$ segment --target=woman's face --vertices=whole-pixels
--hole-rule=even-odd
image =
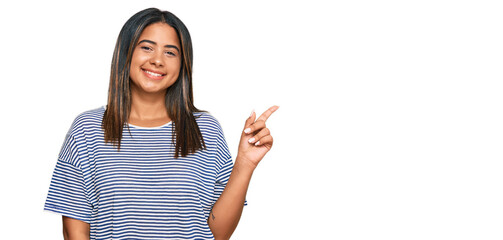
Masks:
[[[178,77],[181,63],[179,40],[175,29],[165,23],[155,23],[146,27],[141,34],[137,45],[134,49],[131,62],[130,70],[131,88],[136,91],[150,93],[155,93],[164,91],[174,83],[175,83]]]

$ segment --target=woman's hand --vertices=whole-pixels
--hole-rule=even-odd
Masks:
[[[266,126],[266,121],[270,116],[273,113],[280,107],[276,106],[272,106],[266,111],[255,121],[256,115],[254,111],[246,121],[244,129],[241,136],[238,152],[238,155],[236,161],[245,161],[249,164],[254,168],[255,168],[265,155],[271,148],[273,144],[273,139],[268,128]]]

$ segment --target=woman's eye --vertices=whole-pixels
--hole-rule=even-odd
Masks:
[[[150,47],[144,46],[139,47],[143,50],[145,50],[150,51],[152,49]]]
[[[168,51],[164,53],[168,54],[166,55],[172,56],[176,56],[176,54],[174,52]]]

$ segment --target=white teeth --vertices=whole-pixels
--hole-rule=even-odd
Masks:
[[[162,76],[162,74],[154,73],[147,70],[143,70],[150,75],[157,76],[157,77]]]

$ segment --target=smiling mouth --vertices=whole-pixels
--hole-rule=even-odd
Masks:
[[[162,79],[166,74],[159,73],[157,72],[153,72],[145,69],[141,69],[142,71],[146,76],[151,78],[154,79],[159,80],[157,79]]]

